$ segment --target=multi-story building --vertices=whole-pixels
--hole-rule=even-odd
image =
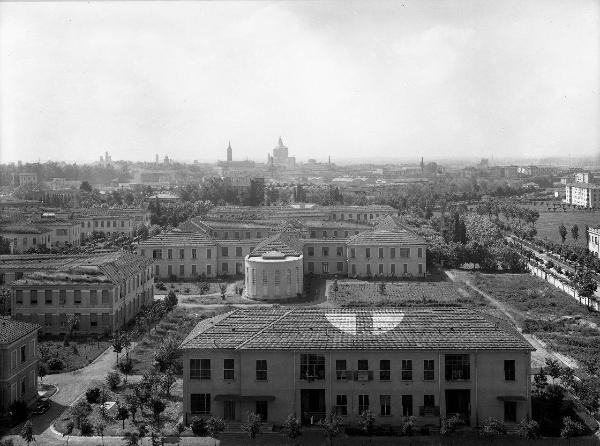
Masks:
[[[38,331],[41,327],[37,324],[14,320],[8,317],[0,317],[0,417],[7,416],[10,405],[14,402],[20,400],[30,403],[38,397],[37,389],[38,357],[36,346]]]
[[[600,225],[595,227],[590,227],[588,230],[588,247],[589,251],[593,253],[595,256],[600,257]]]
[[[75,216],[80,222],[82,238],[88,238],[92,236],[94,232],[102,233],[108,236],[115,235],[124,235],[128,237],[133,237],[135,229],[141,225],[150,226],[150,211],[146,208],[142,209],[138,208],[117,208],[113,209],[95,208],[75,211]]]
[[[127,324],[139,311],[141,307],[153,301],[153,260],[122,251],[104,254],[79,256],[73,257],[59,267],[45,269],[42,260],[37,271],[28,274],[10,284],[11,292],[11,312],[16,319],[41,324],[43,334],[64,335],[67,331],[67,320],[71,315],[80,321],[73,334],[111,333]]]
[[[0,224],[0,236],[8,240],[11,248],[11,253],[23,253],[32,248],[42,247],[48,249],[51,247],[52,237],[54,230],[45,225],[25,222],[13,222],[15,223]]]
[[[282,423],[289,414],[298,414],[305,423],[316,422],[334,409],[348,424],[357,423],[362,412],[370,408],[380,424],[399,425],[410,416],[416,417],[419,424],[439,425],[440,418],[458,414],[468,425],[477,426],[490,416],[502,420],[510,426],[531,415],[530,390],[531,345],[507,322],[470,309],[429,307],[397,309],[348,309],[282,308],[235,310],[200,322],[181,344],[183,359],[183,408],[186,424],[194,417],[219,416],[228,421],[241,421],[248,411],[258,413],[265,422]]]
[[[586,183],[570,183],[565,186],[565,197],[564,202],[569,204],[586,208],[596,208],[600,207],[600,184]]]
[[[42,218],[40,222],[43,226],[52,230],[52,246],[60,247],[67,246],[79,246],[81,241],[81,223],[79,220],[75,220],[51,218]]]

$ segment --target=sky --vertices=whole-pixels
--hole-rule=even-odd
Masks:
[[[448,158],[582,156],[600,154],[600,0],[501,0],[337,1],[251,2],[221,1],[147,2],[0,2],[0,162],[35,160],[93,161],[108,150],[113,159],[154,160],[155,154],[181,160],[225,160],[228,141],[232,143],[234,160],[251,159],[264,162],[280,136],[297,160],[390,159],[407,160]]]

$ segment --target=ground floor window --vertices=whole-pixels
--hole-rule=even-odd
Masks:
[[[383,416],[390,416],[391,414],[391,395],[380,395],[380,415]]]
[[[405,417],[412,416],[413,414],[413,399],[412,395],[402,395],[402,408],[403,416]]]
[[[204,394],[191,394],[191,414],[211,414],[211,395],[203,393]]]
[[[358,396],[359,406],[359,414],[361,414],[365,411],[369,409],[369,395],[363,394]]]
[[[337,395],[336,398],[336,413],[337,415],[346,416],[347,414],[347,395]]]
[[[268,405],[267,401],[256,401],[256,407],[255,405],[256,410],[255,413],[260,416],[262,422],[269,420],[268,419]]]

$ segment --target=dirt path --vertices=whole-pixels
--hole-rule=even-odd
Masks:
[[[466,277],[458,277],[458,275],[450,271],[446,271],[447,276],[454,282],[462,283],[477,293],[484,298],[494,307],[507,317],[524,337],[536,349],[532,354],[532,368],[537,368],[544,365],[546,358],[556,359],[564,365],[574,369],[579,367],[578,363],[572,358],[566,355],[550,350],[545,343],[534,335],[523,333],[521,328],[517,323],[513,315],[515,311],[512,307],[499,301],[487,293],[481,290],[477,287]]]

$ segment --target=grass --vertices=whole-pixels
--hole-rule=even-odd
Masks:
[[[123,436],[125,432],[137,432],[139,426],[145,425],[149,430],[154,423],[154,418],[153,413],[146,408],[137,410],[135,422],[130,418],[125,421],[125,428],[124,430],[122,420],[116,419],[117,405],[115,405],[108,412],[109,419],[105,420],[106,426],[104,436]],[[175,427],[182,417],[182,380],[179,378],[173,386],[170,398],[162,394],[161,398],[166,405],[166,409],[160,416],[161,430],[168,435],[173,435],[177,432]],[[133,394],[133,385],[129,383],[123,384],[115,391],[111,391],[107,389],[108,401],[125,404],[126,395]],[[55,428],[62,433],[66,432],[66,425],[68,421],[74,419],[72,415],[72,408],[68,408],[55,423]],[[93,409],[88,418],[94,426],[102,419],[98,404],[92,404]],[[73,432],[74,437],[82,434],[80,430],[76,428]]]
[[[542,280],[528,274],[491,274],[473,273],[468,276],[475,286],[502,302],[510,306],[517,322],[526,332],[531,332],[548,344],[552,349],[572,357],[580,363],[587,361],[594,360],[600,363],[600,313],[593,312],[581,305],[570,296]]]
[[[338,291],[334,292],[331,284],[329,290],[329,303],[344,306],[356,305],[401,306],[442,305],[480,307],[488,306],[486,301],[478,295],[452,282],[411,282],[407,281],[385,282],[385,294],[381,294],[379,289],[380,283],[349,279],[338,280]]]
[[[48,374],[57,373],[62,373],[79,369],[89,364],[110,346],[110,341],[105,339],[99,341],[83,338],[69,341],[70,346],[64,346],[62,340],[50,339],[42,339],[38,343],[38,349],[41,358],[41,352],[47,349],[47,361],[52,358],[58,358],[62,360],[65,365],[64,369],[54,371],[48,370]]]
[[[588,212],[573,211],[561,212],[540,212],[540,217],[536,224],[537,233],[537,237],[541,239],[546,238],[558,243],[562,241],[558,232],[558,228],[562,222],[568,231],[566,242],[580,246],[587,246],[587,242],[585,236],[585,225],[592,226],[598,225],[600,218],[600,214]],[[579,228],[579,236],[577,241],[573,239],[571,233],[571,229],[576,223]]]

